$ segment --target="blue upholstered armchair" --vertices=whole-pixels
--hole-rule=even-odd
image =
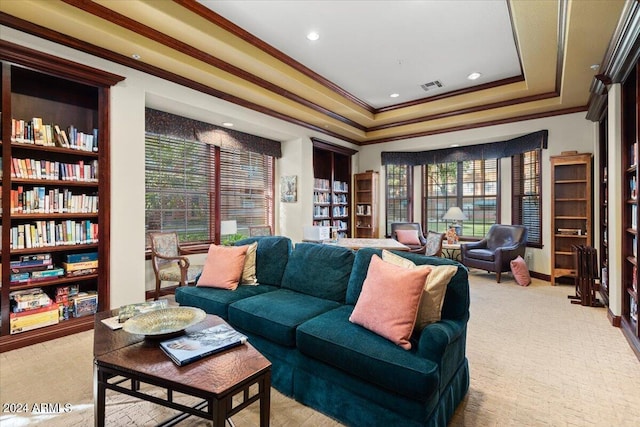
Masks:
[[[461,251],[462,263],[468,267],[483,269],[489,272],[496,272],[496,279],[499,284],[502,272],[510,271],[510,261],[514,259],[519,255],[523,257],[525,252],[527,239],[527,228],[519,225],[508,225],[494,224],[490,228],[485,238],[477,242],[461,244]]]

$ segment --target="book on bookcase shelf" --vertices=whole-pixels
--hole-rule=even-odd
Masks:
[[[11,249],[27,249],[44,247],[74,245],[83,244],[93,244],[98,242],[98,224],[88,220],[77,221],[73,220],[67,220],[58,222],[54,220],[41,220],[26,224],[21,224],[11,227],[10,240],[10,245]]]
[[[160,347],[171,359],[176,365],[181,366],[200,360],[206,357],[243,344],[247,342],[247,337],[226,324],[222,324],[199,331],[187,333],[187,334],[161,342]]]
[[[92,129],[90,134],[78,130],[74,125],[70,125],[65,132],[58,124],[44,124],[42,118],[35,117],[30,120],[25,120],[12,118],[11,137],[11,143],[31,144],[45,146],[57,146],[81,151],[98,152],[98,129]]]
[[[80,160],[74,163],[67,163],[50,160],[43,160],[13,157],[11,164],[11,177],[14,179],[33,179],[46,180],[87,182],[92,183],[98,181],[98,160],[94,160],[88,161]]]
[[[98,213],[98,197],[96,194],[78,193],[66,188],[47,188],[43,186],[35,186],[30,189],[26,189],[21,184],[15,189],[11,189],[11,213],[25,214],[38,213]]]

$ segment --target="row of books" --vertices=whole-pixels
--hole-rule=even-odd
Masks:
[[[326,179],[322,179],[316,178],[314,180],[314,189],[321,190],[326,190],[326,191],[330,190],[330,181]]]
[[[638,159],[638,143],[636,142],[632,144],[631,143],[630,154],[630,160],[629,165],[632,167],[637,165]]]
[[[10,333],[15,334],[43,327],[57,324],[72,317],[81,317],[96,314],[98,305],[98,297],[96,291],[81,292],[77,284],[56,287],[52,298],[40,288],[34,288],[26,290],[14,291],[10,293],[10,304],[11,308],[10,319]]]
[[[44,187],[34,187],[30,190],[24,190],[24,186],[18,186],[16,190],[11,190],[11,212],[28,214],[35,213],[98,213],[98,196],[84,193],[80,194],[73,194],[71,190],[57,188],[48,190]]]
[[[45,247],[84,244],[92,244],[98,242],[98,233],[99,229],[98,224],[88,220],[77,221],[73,220],[68,220],[57,222],[53,220],[42,220],[27,224],[21,224],[11,227],[10,240],[10,247],[12,250]]]
[[[29,283],[54,279],[61,276],[72,277],[82,276],[88,274],[93,274],[97,272],[99,260],[97,251],[88,253],[74,254],[68,254],[63,258],[62,267],[54,265],[52,257],[49,253],[44,254],[30,255],[22,256],[19,260],[11,261],[10,270],[10,283]]]
[[[12,118],[11,139],[11,143],[22,143],[46,146],[55,146],[85,151],[98,152],[98,129],[93,129],[91,133],[85,133],[80,131],[71,124],[66,131],[62,129],[56,124],[44,124],[42,118],[34,117],[30,121]]]
[[[76,163],[64,163],[56,161],[29,159],[13,158],[11,166],[11,178],[34,179],[55,180],[89,182],[98,182],[98,159],[85,162],[81,160]]]

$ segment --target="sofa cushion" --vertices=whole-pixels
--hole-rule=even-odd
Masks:
[[[258,246],[256,252],[256,274],[257,282],[263,285],[269,285],[280,286],[286,265],[292,249],[292,244],[289,238],[281,236],[265,236],[244,239],[235,243],[236,246],[247,245],[258,241]]]
[[[197,286],[202,287],[210,287],[234,290],[237,288],[242,276],[248,245],[238,246],[219,246],[211,243],[208,252],[202,274],[197,282]]]
[[[228,319],[228,306],[234,302],[249,297],[272,291],[279,289],[278,287],[267,285],[239,285],[234,291],[216,288],[196,287],[180,287],[176,289],[175,296],[176,301],[182,306],[190,306],[200,308],[210,314],[218,315],[224,319]]]
[[[438,266],[430,266],[431,271],[427,277],[418,309],[414,330],[415,332],[419,332],[429,324],[441,320],[441,310],[448,283],[457,271],[457,267],[452,265],[440,265]],[[407,268],[419,268],[412,261],[386,250],[382,250],[382,260]]]
[[[268,339],[280,345],[291,347],[295,347],[295,329],[302,323],[320,314],[338,307],[340,304],[336,302],[311,296],[286,289],[278,289],[278,290],[237,301],[229,306],[229,322],[241,329]]]
[[[396,232],[397,240],[401,243],[407,245],[421,245],[420,238],[419,240],[418,230],[411,230],[397,229]]]
[[[341,247],[311,243],[298,243],[289,258],[282,280],[282,288],[289,289],[316,297],[344,303],[345,295],[355,256],[352,250]]]
[[[407,351],[380,336],[348,321],[354,307],[346,305],[317,316],[300,325],[296,332],[297,348],[301,353],[390,391],[415,400],[424,400],[437,393],[439,382],[438,365],[433,362],[417,355],[415,350]]]
[[[373,254],[377,254],[378,256],[382,256],[382,250],[369,248],[357,250],[351,275],[349,281],[346,296],[346,304],[355,305],[362,288],[362,286],[366,277],[370,261]],[[456,262],[445,258],[426,256],[425,255],[399,251],[390,251],[411,261],[417,265],[452,265],[457,266],[459,271],[462,266]],[[460,274],[459,279],[465,281],[469,278],[465,275]],[[455,275],[453,280],[458,278]],[[453,303],[458,303],[458,300]]]
[[[427,277],[431,271],[431,267],[424,266],[408,268],[384,261],[378,255],[373,255],[370,264],[367,277],[364,282],[362,291],[349,320],[366,328],[386,338],[407,350],[411,348],[410,338],[412,334],[420,301],[425,285]]]
[[[485,249],[472,249],[467,252],[475,259],[476,259],[488,261],[494,261],[495,259],[495,250]]]
[[[240,284],[257,285],[256,268],[256,254],[258,242],[255,242],[248,245],[247,253],[246,253],[244,265]]]

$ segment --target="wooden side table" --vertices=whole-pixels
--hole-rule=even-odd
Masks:
[[[460,243],[448,244],[450,243],[442,243],[442,253],[443,257],[454,260],[461,262],[461,247]]]
[[[158,345],[158,341],[145,340],[144,336],[130,334],[121,330],[113,331],[100,321],[117,313],[113,311],[96,314],[94,337],[94,395],[95,425],[101,427],[105,425],[105,404],[106,390],[112,390],[182,412],[160,425],[172,425],[192,415],[211,420],[216,427],[224,427],[226,420],[254,402],[260,401],[260,427],[269,427],[270,413],[271,363],[248,343],[181,367],[174,364]],[[225,322],[220,318],[209,314],[204,321],[189,328],[188,332],[204,329]],[[194,406],[187,406],[174,401],[173,392],[194,396],[202,400]],[[140,383],[148,384],[165,389],[162,398],[141,391]],[[243,400],[234,406],[233,397],[241,394]]]

